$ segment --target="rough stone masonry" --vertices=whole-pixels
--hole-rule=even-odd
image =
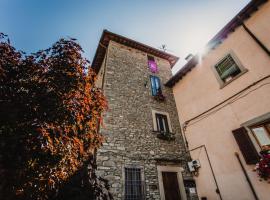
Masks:
[[[103,85],[103,90],[108,101],[109,109],[104,118],[104,126],[100,128],[100,132],[105,136],[106,140],[102,147],[97,151],[97,158],[98,174],[109,181],[114,199],[118,200],[123,199],[129,199],[125,195],[125,168],[130,167],[140,168],[141,177],[144,194],[143,199],[161,199],[162,178],[158,174],[158,166],[179,167],[183,170],[181,173],[183,178],[179,184],[183,186],[185,181],[193,178],[188,171],[186,163],[190,160],[190,156],[186,152],[185,145],[181,134],[181,130],[174,99],[172,89],[164,86],[164,83],[172,76],[169,60],[154,56],[156,62],[158,67],[158,72],[154,74],[149,70],[147,62],[147,55],[153,55],[114,41],[110,40],[108,44],[106,54],[103,59],[102,64],[98,73],[98,85]],[[154,126],[155,121],[153,111],[166,112],[169,116],[170,125],[175,138],[174,140],[163,140],[158,138]],[[151,93],[151,88],[150,75],[155,75],[160,78],[162,85],[162,91],[166,101],[158,101],[154,99]],[[187,199],[196,199],[196,197],[187,194]]]

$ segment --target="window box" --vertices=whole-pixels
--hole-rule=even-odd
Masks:
[[[255,171],[257,171],[258,174],[260,178],[266,180],[266,181],[270,179],[270,145],[264,145],[262,149],[263,149],[260,153],[261,157],[260,161],[256,164]]]
[[[175,134],[174,133],[166,132],[160,132],[154,131],[157,132],[157,138],[164,140],[166,140],[170,141],[175,140]]]
[[[154,97],[155,100],[160,101],[165,101],[166,98],[165,97],[162,93],[161,89],[158,89],[157,93]]]

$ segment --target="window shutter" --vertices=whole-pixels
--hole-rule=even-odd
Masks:
[[[151,80],[151,84],[152,94],[154,97],[156,94],[156,90],[155,81],[155,77],[154,76],[150,76]]]
[[[247,164],[256,164],[259,160],[259,156],[248,134],[247,130],[243,127],[237,129],[232,131],[233,134],[240,149],[245,160]]]
[[[151,74],[150,79],[151,79],[151,83],[152,95],[155,96],[156,96],[159,89],[161,89],[160,81],[159,77],[153,76]]]
[[[156,81],[156,88],[157,90],[160,89],[160,81],[159,77],[155,77],[156,79],[155,83]]]

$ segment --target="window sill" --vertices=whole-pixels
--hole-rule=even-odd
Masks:
[[[221,90],[223,88],[238,78],[247,72],[249,71],[246,69],[244,69],[240,72],[242,73],[240,73],[234,77],[230,80],[226,82],[221,83],[220,88]]]
[[[162,140],[166,140],[170,141],[175,140],[175,133],[167,132],[162,132],[153,130],[154,133],[157,133],[156,137],[157,135],[157,139],[158,138]]]
[[[156,95],[152,97],[157,101],[159,101],[162,102],[166,100],[166,99],[164,95]]]

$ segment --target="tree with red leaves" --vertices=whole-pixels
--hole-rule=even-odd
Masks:
[[[108,190],[108,186],[104,180],[95,176],[95,168],[94,151],[102,144],[103,138],[98,132],[98,126],[102,119],[102,112],[106,110],[107,106],[105,98],[100,90],[95,87],[96,76],[90,67],[89,63],[82,55],[83,50],[75,39],[61,39],[50,48],[30,55],[26,55],[12,47],[7,36],[0,32],[0,176],[1,180],[0,187],[0,193],[1,199],[35,199],[39,200],[52,199],[111,199]]]

